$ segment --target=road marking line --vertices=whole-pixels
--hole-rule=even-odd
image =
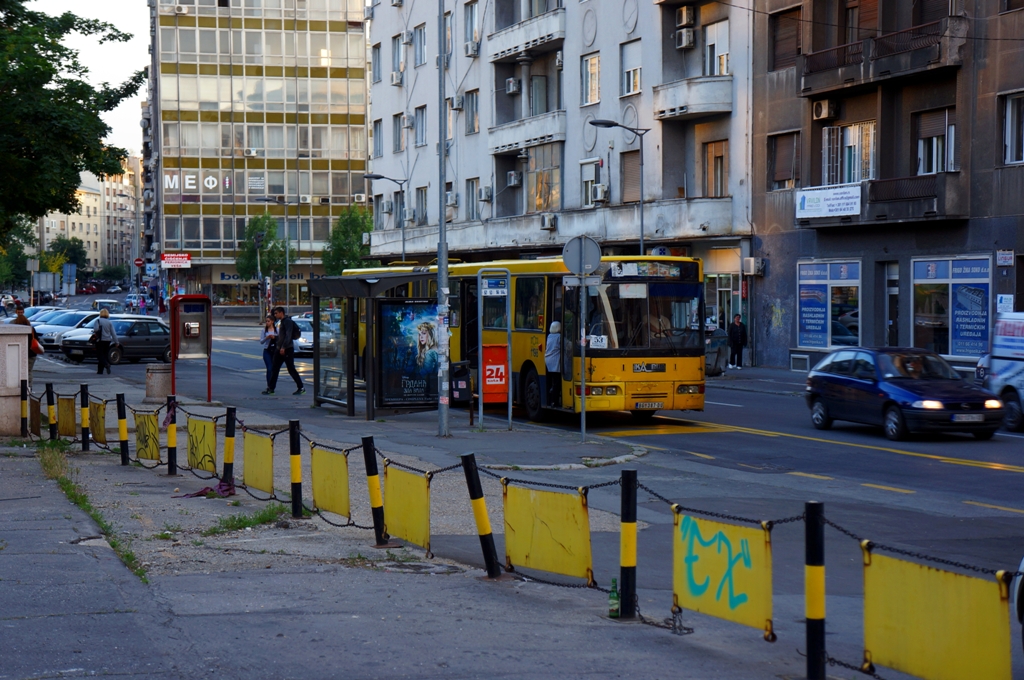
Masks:
[[[682,434],[712,433],[729,432],[729,428],[718,427],[686,426],[660,425],[645,429],[636,429],[605,432],[600,432],[599,436],[610,437],[646,436],[659,435]]]
[[[996,436],[1003,437],[1009,437],[1013,438],[1024,439],[1024,436],[1020,435],[1006,433],[1002,432],[998,432]]]
[[[1020,466],[983,461],[977,461],[934,454],[930,454],[897,449],[886,447],[827,439],[811,436],[761,430],[736,426],[730,426],[728,431],[759,435],[763,436],[784,437],[801,440],[892,453],[899,455],[953,464],[985,468],[998,471],[1024,473],[1024,467]],[[713,425],[704,421],[690,421],[665,417],[666,420],[704,425]]]
[[[906,494],[912,494],[916,493],[916,491],[887,486],[868,483],[865,483],[860,486]]]
[[[995,505],[972,501],[962,501],[966,504],[990,509],[994,509],[1019,514],[1024,514],[1024,510],[1002,506]]]
[[[257,359],[262,360],[262,356],[228,350],[216,348],[212,351],[219,353],[223,353],[236,355],[252,359]]]
[[[707,454],[699,453],[691,451],[684,451],[684,452],[701,458],[714,460],[714,456],[709,455]]]
[[[741,405],[727,403],[705,400],[705,403],[708,404],[724,406],[731,407],[743,408],[745,406]]]
[[[833,480],[834,478],[828,476],[802,472],[793,471],[785,474],[796,476],[809,478],[823,480]]]

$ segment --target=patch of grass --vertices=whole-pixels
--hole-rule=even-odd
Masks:
[[[49,479],[54,479],[58,480],[68,476],[70,469],[65,450],[58,447],[41,447],[39,449],[39,458],[44,475]]]
[[[171,532],[163,531],[153,535],[145,540],[174,540],[174,536]]]
[[[177,533],[183,531],[181,525],[177,524],[172,524],[164,523],[164,528],[165,532],[172,533]]]
[[[398,563],[411,562],[416,561],[416,557],[403,549],[400,554],[393,553],[389,548],[386,552],[386,556],[389,561]]]
[[[234,500],[229,503],[229,505],[233,507],[237,507],[241,506],[241,501],[239,500]]]
[[[281,503],[271,503],[251,514],[239,514],[220,518],[215,526],[206,529],[200,534],[204,536],[210,536],[257,526],[273,522],[289,510]]]
[[[206,544],[205,543],[205,542],[201,540],[197,539],[192,541],[191,540],[191,544],[196,547],[200,547]]]
[[[139,492],[133,491],[129,492],[130,497],[131,496],[138,496],[140,495]]]

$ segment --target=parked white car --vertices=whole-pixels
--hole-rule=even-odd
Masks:
[[[985,388],[1000,396],[1006,410],[1004,425],[1009,431],[1024,431],[1024,413],[1022,413],[1022,400],[1024,400],[1024,312],[998,314],[993,333],[992,349],[988,357],[987,366],[983,368]]]

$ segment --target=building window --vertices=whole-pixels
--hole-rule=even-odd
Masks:
[[[705,76],[729,75],[729,20],[724,20],[706,26],[704,30],[705,56]]]
[[[475,178],[466,180],[466,198],[465,202],[466,208],[466,220],[473,221],[480,219],[480,212],[477,198],[479,186],[479,178]]]
[[[381,82],[382,78],[381,73],[381,45],[379,43],[372,46],[371,51],[372,82]]]
[[[581,105],[587,105],[596,103],[600,101],[600,54],[591,54],[581,58],[582,89],[581,96]]]
[[[395,114],[393,117],[393,152],[398,153],[404,151],[405,147],[405,139],[403,123],[404,115],[402,114]]]
[[[383,194],[378,194],[373,196],[373,215],[374,229],[379,230],[383,229],[385,215],[383,212]]]
[[[632,42],[621,44],[620,53],[622,73],[622,96],[640,93],[641,89],[641,44],[640,39]]]
[[[728,140],[705,143],[705,164],[704,171],[705,197],[724,197],[728,195]]]
[[[1005,143],[1005,163],[1024,163],[1024,93],[1006,97],[1005,128]]]
[[[465,130],[467,134],[474,134],[479,132],[479,112],[478,108],[479,94],[478,90],[467,91],[464,97]]]
[[[639,151],[630,151],[620,154],[620,163],[622,183],[621,192],[621,203],[632,203],[640,201],[640,174]]]
[[[449,12],[444,14],[445,53],[445,67],[447,68],[453,49],[453,37],[452,14]]]
[[[1024,0],[1005,0],[1004,11],[1008,11],[1015,10],[1024,9]]]
[[[394,35],[391,42],[392,48],[392,72],[399,72],[404,70],[404,53],[400,35]]]
[[[954,169],[956,120],[954,107],[932,111],[924,112],[916,115],[915,125],[917,138],[917,159],[916,174],[921,175],[945,172]]]
[[[875,155],[874,142],[875,120],[846,126],[833,126],[823,128],[823,150],[822,185],[830,185],[852,183],[875,179]]]
[[[415,223],[421,226],[427,224],[428,187],[417,187],[415,195]]]
[[[383,143],[384,145],[382,126],[382,120],[379,119],[372,122],[373,157],[378,158],[383,156]]]
[[[393,193],[393,210],[395,225],[400,227],[404,224],[406,216],[405,211],[405,197],[403,191],[397,191]]]
[[[596,205],[593,199],[593,187],[598,181],[600,163],[600,159],[588,159],[580,161],[581,175],[581,189],[582,195],[581,206],[584,208],[592,208]]]
[[[779,13],[771,16],[771,23],[773,50],[772,70],[780,70],[795,66],[797,56],[801,53],[801,9],[797,9]]]
[[[413,37],[414,59],[414,66],[419,66],[426,63],[426,27],[424,23],[414,28]]]
[[[540,115],[548,112],[548,80],[547,76],[530,76],[530,107],[532,116]]]
[[[977,357],[989,351],[991,262],[988,258],[919,260],[913,262],[914,317],[912,345],[940,354],[962,357]]]
[[[416,107],[414,114],[414,123],[415,145],[422,146],[426,144],[426,128],[427,124],[426,117],[426,106]]]
[[[527,197],[526,212],[531,213],[560,210],[561,204],[561,164],[562,146],[560,142],[529,147],[528,152],[529,156],[526,180]]]
[[[465,4],[464,9],[464,30],[466,42],[479,42],[478,11],[478,3],[474,1]]]
[[[799,133],[789,133],[769,137],[769,175],[768,182],[770,191],[797,188],[799,184],[800,160],[800,138]]]

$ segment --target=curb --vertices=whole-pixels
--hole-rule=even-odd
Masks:
[[[506,464],[484,465],[480,466],[491,470],[538,471],[558,471],[587,469],[621,464],[635,460],[648,454],[648,450],[641,447],[632,446],[633,452],[612,458],[595,458],[583,457],[584,463],[578,463],[547,465],[522,465]]]

